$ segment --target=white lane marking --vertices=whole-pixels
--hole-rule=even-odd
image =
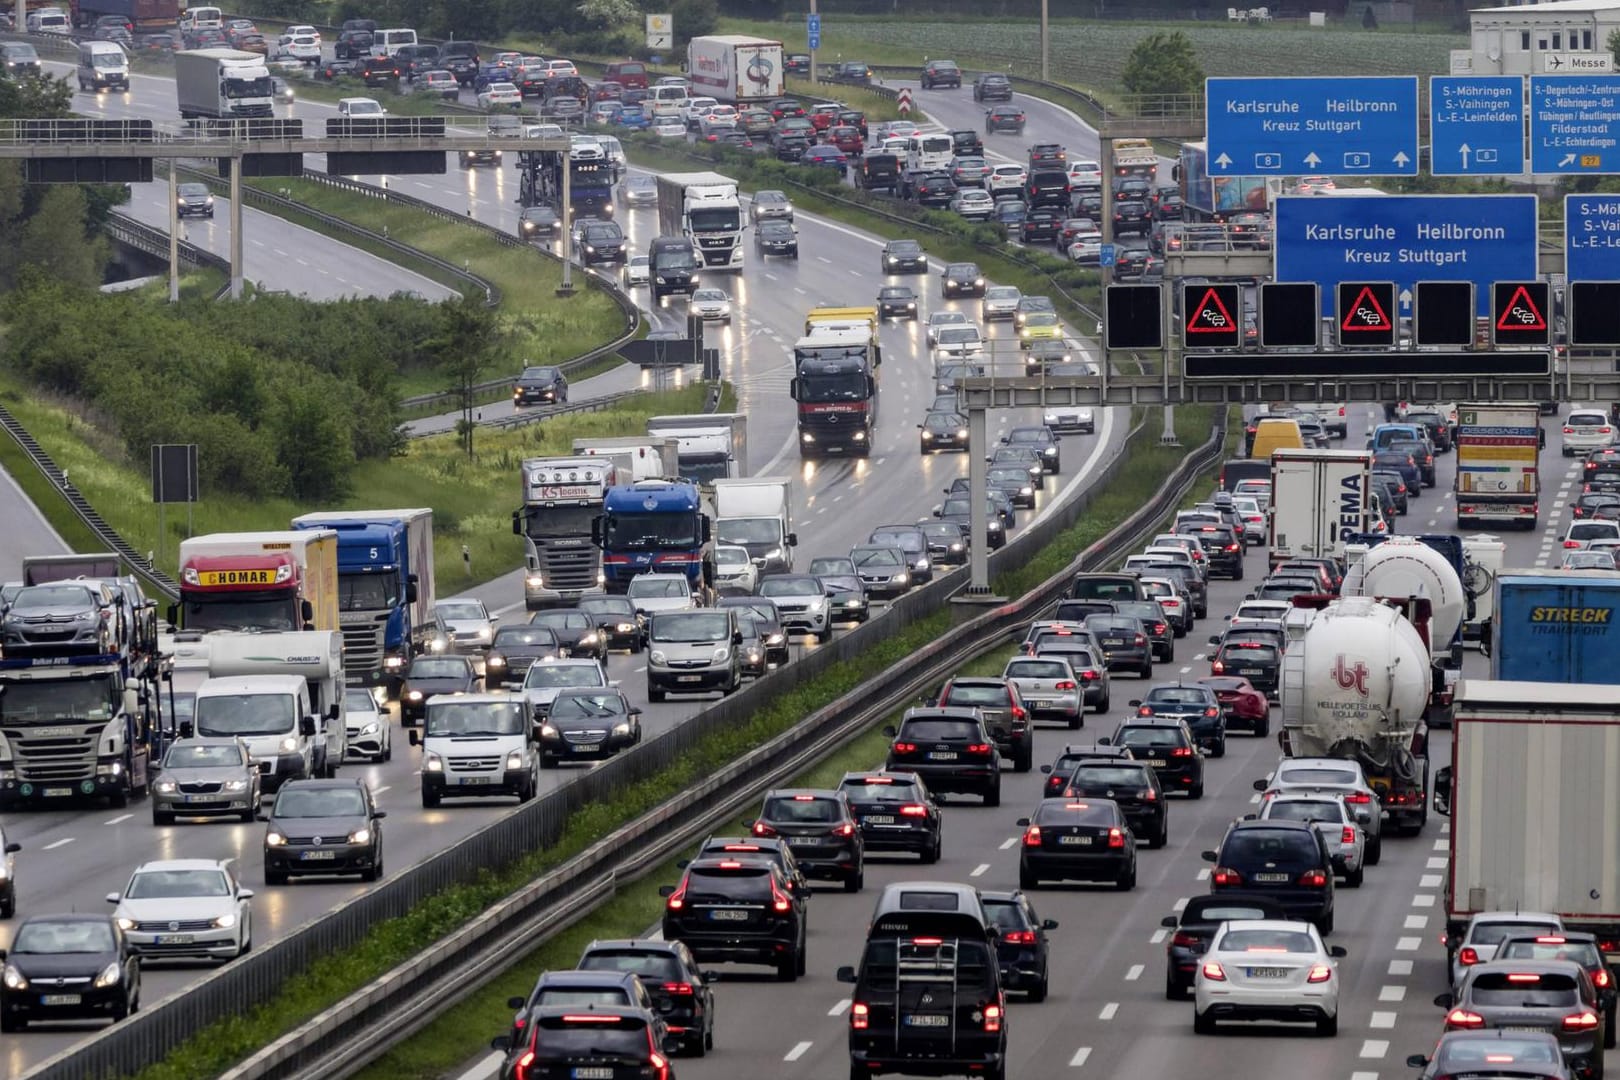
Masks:
[[[1395,1025],[1397,1013],[1391,1011],[1374,1011],[1371,1015],[1369,1022],[1369,1029],[1392,1029]]]
[[[1449,822],[1443,822],[1440,826],[1440,832],[1443,836],[1451,834],[1451,826]]]
[[[1162,943],[1169,934],[1169,929],[1160,927],[1150,938],[1150,944],[1157,945]]]
[[[1014,846],[1018,841],[1018,837],[1010,837],[1003,842],[999,847],[999,850],[1007,850]]]
[[[1261,801],[1261,794],[1257,792],[1251,795],[1249,801],[1253,805],[1258,805]]]
[[[794,1046],[784,1057],[783,1061],[790,1062],[796,1061],[800,1058],[810,1049],[813,1043],[809,1041],[801,1041]]]
[[[1404,929],[1416,929],[1421,930],[1427,927],[1429,920],[1428,915],[1409,915],[1405,917],[1404,924]]]
[[[64,846],[73,842],[74,838],[68,837],[53,842],[45,846],[40,850],[53,850]]]
[[[1428,858],[1426,864],[1426,869],[1432,870],[1445,869],[1448,861],[1445,857],[1439,857],[1438,856]]]
[[[383,785],[373,789],[373,795],[379,795],[389,790],[390,790],[391,785]]]
[[[1442,880],[1442,876],[1438,874],[1424,874],[1420,879],[1420,888],[1428,889],[1437,888],[1441,885]]]
[[[1431,893],[1415,894],[1412,900],[1412,907],[1430,908],[1434,907],[1436,902],[1436,897]]]
[[[1183,667],[1179,669],[1179,674],[1187,674],[1191,671],[1191,667]]]
[[[1199,653],[1194,655],[1193,659],[1196,660],[1201,661],[1206,659],[1206,654]]]
[[[1179,914],[1184,910],[1190,899],[1189,897],[1179,897],[1173,906],[1172,910]]]
[[[1379,1002],[1402,1002],[1405,998],[1407,988],[1403,985],[1385,985],[1380,988],[1379,997]]]
[[[1409,976],[1413,970],[1413,961],[1404,959],[1394,959],[1389,962],[1387,973],[1391,976]]]
[[[1398,951],[1414,951],[1418,950],[1421,944],[1421,938],[1414,936],[1403,936],[1398,939],[1395,948]]]
[[[1125,981],[1135,981],[1139,979],[1145,970],[1144,965],[1136,964],[1130,967],[1125,976]]]
[[[828,1013],[829,1016],[841,1016],[852,1005],[852,1000],[848,998],[844,998],[837,1002]]]
[[[498,1075],[505,1056],[501,1053],[492,1053],[483,1058],[475,1065],[464,1072],[457,1080],[494,1080]]]
[[[1091,1052],[1091,1047],[1079,1047],[1071,1058],[1068,1063],[1069,1066],[1078,1068],[1084,1065],[1088,1059]]]
[[[641,665],[634,669],[634,673],[639,674],[643,673],[647,670],[645,665]]]
[[[979,864],[970,872],[970,876],[978,877],[986,873],[990,868],[990,864]]]
[[[830,265],[832,261],[827,257],[818,255],[817,257],[819,261]]]
[[[116,825],[130,819],[134,816],[132,813],[126,813],[108,820],[103,824],[110,825]]]
[[[1379,1080],[1379,1073],[1358,1071],[1351,1074],[1350,1080]]]
[[[1368,1039],[1364,1041],[1359,1052],[1360,1057],[1366,1059],[1381,1059],[1387,1055],[1389,1044],[1387,1040]]]
[[[1434,841],[1432,850],[1437,851],[1449,851],[1449,842],[1444,839],[1438,839]]]
[[[1113,1019],[1119,1008],[1119,1003],[1115,1002],[1109,1002],[1100,1010],[1098,1018],[1101,1021],[1108,1021]]]
[[[1211,871],[1207,866],[1199,870],[1196,876],[1196,880],[1203,881],[1208,880]]]

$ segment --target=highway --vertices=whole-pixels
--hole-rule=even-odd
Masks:
[[[0,582],[21,580],[22,560],[27,556],[61,554],[69,552],[68,546],[39,510],[28,498],[9,472],[0,467],[0,503],[9,506],[7,526],[4,537],[0,542]]]
[[[965,466],[960,456],[919,458],[916,426],[933,395],[933,374],[923,346],[922,321],[884,327],[883,403],[874,455],[867,461],[798,462],[792,404],[787,395],[791,346],[802,331],[804,313],[814,305],[870,303],[884,279],[878,272],[879,239],[800,213],[802,260],[762,263],[754,256],[739,279],[709,275],[730,291],[737,312],[730,326],[710,329],[708,342],[722,351],[723,374],[737,389],[740,409],[748,413],[751,473],[795,476],[794,523],[801,540],[797,559],[845,552],[878,525],[924,519]],[[18,859],[19,912],[103,909],[103,894],[122,888],[129,870],[143,860],[173,857],[236,858],[243,878],[260,893],[254,902],[255,939],[261,944],[330,910],[366,887],[357,882],[304,882],[268,890],[262,886],[261,824],[185,824],[154,828],[140,804],[126,810],[66,809],[8,816],[7,835],[26,849]],[[364,776],[391,815],[385,826],[387,866],[397,873],[513,809],[512,803],[450,805],[430,811],[421,809],[416,782],[417,754],[400,737],[392,763],[346,766],[345,774]],[[517,185],[514,162],[500,168],[390,180],[392,187],[515,229]],[[1063,439],[1063,470],[1037,502],[1037,515],[1068,495],[1122,440],[1127,416],[1105,409],[1096,435]],[[659,705],[646,705],[640,657],[614,655],[608,670],[643,707],[645,730],[653,736],[702,708],[713,698],[685,698]],[[38,1030],[0,1045],[0,1072],[13,1076],[96,1031],[94,1025]],[[108,115],[174,120],[172,81],[136,74],[131,95],[103,99]],[[470,592],[509,619],[523,619],[520,577],[514,572]],[[188,986],[204,968],[176,966],[146,970],[144,992],[148,1004]],[[657,222],[649,209],[622,215],[633,249],[643,249]],[[941,305],[935,277],[912,279],[920,294],[920,320]],[[992,414],[991,433],[1040,419],[1030,411]],[[300,101],[291,114],[319,120],[335,112],[333,106]],[[546,773],[543,787],[567,782],[571,769]],[[948,304],[978,315],[975,301]]]

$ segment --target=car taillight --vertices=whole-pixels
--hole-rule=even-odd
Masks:
[[[651,1051],[649,1055],[649,1065],[655,1072],[655,1080],[669,1080],[669,1070],[668,1061],[658,1051]]]
[[[1171,757],[1183,758],[1193,756],[1193,749],[1190,747],[1176,747],[1171,750]]]
[[[779,914],[785,914],[791,910],[791,898],[779,890],[773,880],[772,885],[773,911]]]
[[[752,828],[753,835],[760,837],[773,837],[777,835],[776,831],[772,826],[760,821],[756,821]]]
[[[1054,689],[1062,691],[1070,691],[1078,689],[1078,685],[1074,681],[1068,680],[1060,680],[1055,683]]]
[[[1566,539],[1563,543],[1563,547],[1566,549],[1578,549],[1580,545],[1579,541]]]
[[[1148,717],[1153,715],[1150,707],[1144,705],[1138,708],[1138,716]]]
[[[853,836],[856,830],[856,825],[852,822],[845,822],[835,827],[833,830],[834,835],[846,837]]]
[[[869,1007],[863,1003],[856,1002],[851,1007],[850,1018],[851,1028],[855,1030],[866,1030],[869,1025]]]
[[[1162,623],[1154,623],[1153,630],[1154,634],[1158,635],[1162,635],[1166,633],[1168,628],[1166,624],[1161,622]]]
[[[1346,844],[1354,844],[1356,837],[1356,832],[1354,828],[1350,826],[1346,826],[1342,829],[1341,838],[1341,843]]]
[[[1033,824],[1027,827],[1023,839],[1024,846],[1029,847],[1037,847],[1041,846],[1041,831],[1039,826]]]
[[[1239,545],[1235,544],[1230,544],[1225,547],[1225,550],[1229,552],[1239,552]]]
[[[1155,790],[1151,788],[1146,788],[1141,796],[1144,801],[1150,802],[1157,801],[1157,794]]]
[[[998,1004],[990,1004],[985,1007],[983,1025],[984,1031],[988,1033],[996,1033],[1001,1031],[1002,1023],[1002,1007]]]
[[[1315,964],[1310,968],[1307,978],[1307,983],[1320,983],[1328,981],[1332,975],[1332,970],[1330,966],[1326,964]]]
[[[1308,887],[1324,887],[1328,880],[1327,875],[1322,870],[1310,870],[1300,876],[1298,883]]]
[[[684,897],[686,889],[686,882],[684,879],[681,884],[674,893],[667,898],[667,908],[672,911],[681,911],[684,907]]]
[[[1023,707],[1014,704],[1011,709],[1011,715],[1013,719],[1020,720],[1026,719],[1027,713]]]
[[[1612,977],[1607,969],[1603,968],[1593,974],[1593,980],[1595,985],[1600,988],[1607,988],[1612,985],[1613,981]]]
[[[1140,633],[1134,636],[1134,644],[1139,646],[1146,645],[1146,637]]]
[[[531,1050],[523,1054],[516,1064],[514,1070],[514,1080],[529,1080],[530,1071],[535,1059],[535,1053]]]
[[[1194,935],[1178,929],[1171,939],[1170,944],[1173,947],[1178,947],[1187,948],[1194,947],[1200,944],[1200,940]]]
[[[892,749],[898,753],[907,754],[917,751],[917,744],[908,742],[897,742],[893,744]]]
[[[1224,662],[1218,659],[1213,661],[1212,660],[1211,669],[1213,674],[1219,675],[1224,673]]]
[[[1471,966],[1480,962],[1480,958],[1476,950],[1472,947],[1464,947],[1459,951],[1457,959],[1459,963],[1464,966]]]
[[[1454,1029],[1480,1029],[1484,1027],[1484,1018],[1479,1014],[1460,1008],[1455,1008],[1448,1013],[1445,1023],[1447,1028]]]
[[[1243,884],[1243,877],[1239,872],[1231,868],[1217,867],[1212,876],[1213,883],[1218,886],[1238,886]]]
[[[1036,945],[1036,933],[1031,930],[1011,930],[1002,934],[1000,940],[1008,944],[1023,945]]]
[[[1568,435],[1574,433],[1574,428],[1565,426],[1563,429],[1563,434]]]
[[[1219,708],[1212,707],[1204,709],[1204,716],[1213,718],[1219,716],[1220,712]]]
[[[1362,792],[1354,792],[1344,797],[1344,802],[1355,805],[1364,805],[1370,803],[1371,797],[1368,793]]]
[[[1226,981],[1226,977],[1223,969],[1220,963],[1213,961],[1204,963],[1202,973],[1206,979],[1213,981]]]
[[[983,756],[988,756],[993,750],[993,746],[987,742],[982,744],[971,744],[966,747],[968,753]]]
[[[663,992],[673,994],[691,996],[694,992],[693,984],[682,982],[668,982],[662,985]]]
[[[1584,1032],[1593,1030],[1601,1024],[1598,1016],[1590,1010],[1567,1016],[1562,1020],[1562,1029],[1567,1032]]]
[[[1108,847],[1112,849],[1117,848],[1122,848],[1126,845],[1122,829],[1115,827],[1109,829],[1108,842]]]
[[[1098,677],[1098,671],[1088,669],[1081,672],[1080,675],[1081,679],[1085,681],[1095,681]]]

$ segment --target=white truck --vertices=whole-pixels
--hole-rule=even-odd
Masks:
[[[1511,523],[1516,527],[1532,529],[1537,525],[1540,498],[1539,449],[1542,436],[1539,406],[1534,402],[1460,402],[1455,430],[1456,468],[1454,479],[1455,509],[1458,528]]]
[[[1448,947],[1454,951],[1471,916],[1482,911],[1515,910],[1557,913],[1567,929],[1594,933],[1610,965],[1620,960],[1620,847],[1613,842],[1614,823],[1620,822],[1620,778],[1613,765],[1620,756],[1620,686],[1469,679],[1458,683],[1451,766],[1436,773],[1437,794],[1444,798],[1451,820],[1444,898]]]
[[[678,443],[677,469],[680,477],[707,487],[721,477],[746,477],[749,472],[747,457],[747,427],[745,414],[715,414],[657,415],[647,421],[648,436],[673,439]]]
[[[761,573],[791,573],[793,568],[793,548],[798,544],[791,520],[791,479],[787,477],[759,477],[755,478],[718,478],[713,483],[715,512],[714,537],[715,543],[736,545],[746,549],[751,560]]]
[[[783,45],[780,41],[744,35],[719,35],[692,38],[688,47],[687,73],[695,93],[710,95],[718,100],[742,107],[747,104],[762,103],[783,96]]]
[[[622,437],[578,437],[573,441],[572,453],[581,456],[607,456],[612,458],[617,466],[622,483],[632,483],[648,479],[663,479],[673,476],[678,458],[678,443],[672,439],[656,439],[649,437],[626,436]]]
[[[201,118],[232,119],[272,116],[274,98],[271,78],[264,55],[228,48],[208,48],[174,53],[175,78],[179,111],[182,119],[193,120]]]
[[[684,236],[692,243],[704,268],[741,271],[745,258],[742,234],[744,219],[736,181],[713,172],[659,174],[656,178],[660,236]]]
[[[1269,558],[1272,566],[1289,559],[1306,557],[1343,559],[1347,538],[1368,532],[1372,453],[1363,451],[1299,449],[1274,451],[1271,464],[1272,495],[1269,508]]]
[[[274,791],[287,780],[333,776],[344,759],[347,737],[341,707],[345,680],[341,634],[331,631],[300,631],[279,633],[219,633],[206,636],[209,676],[196,690],[192,724],[197,736],[242,738],[261,771],[264,791]]]

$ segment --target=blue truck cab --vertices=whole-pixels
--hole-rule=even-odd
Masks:
[[[1499,572],[1495,584],[1495,601],[1490,634],[1482,643],[1489,646],[1492,679],[1577,684],[1620,684],[1620,582],[1620,578],[1601,570],[1540,569]]]
[[[632,578],[647,572],[684,573],[695,592],[712,587],[715,574],[710,521],[699,486],[688,481],[651,479],[609,488],[604,497],[603,512],[593,523],[592,541],[602,549],[605,583],[609,592],[625,593]]]

